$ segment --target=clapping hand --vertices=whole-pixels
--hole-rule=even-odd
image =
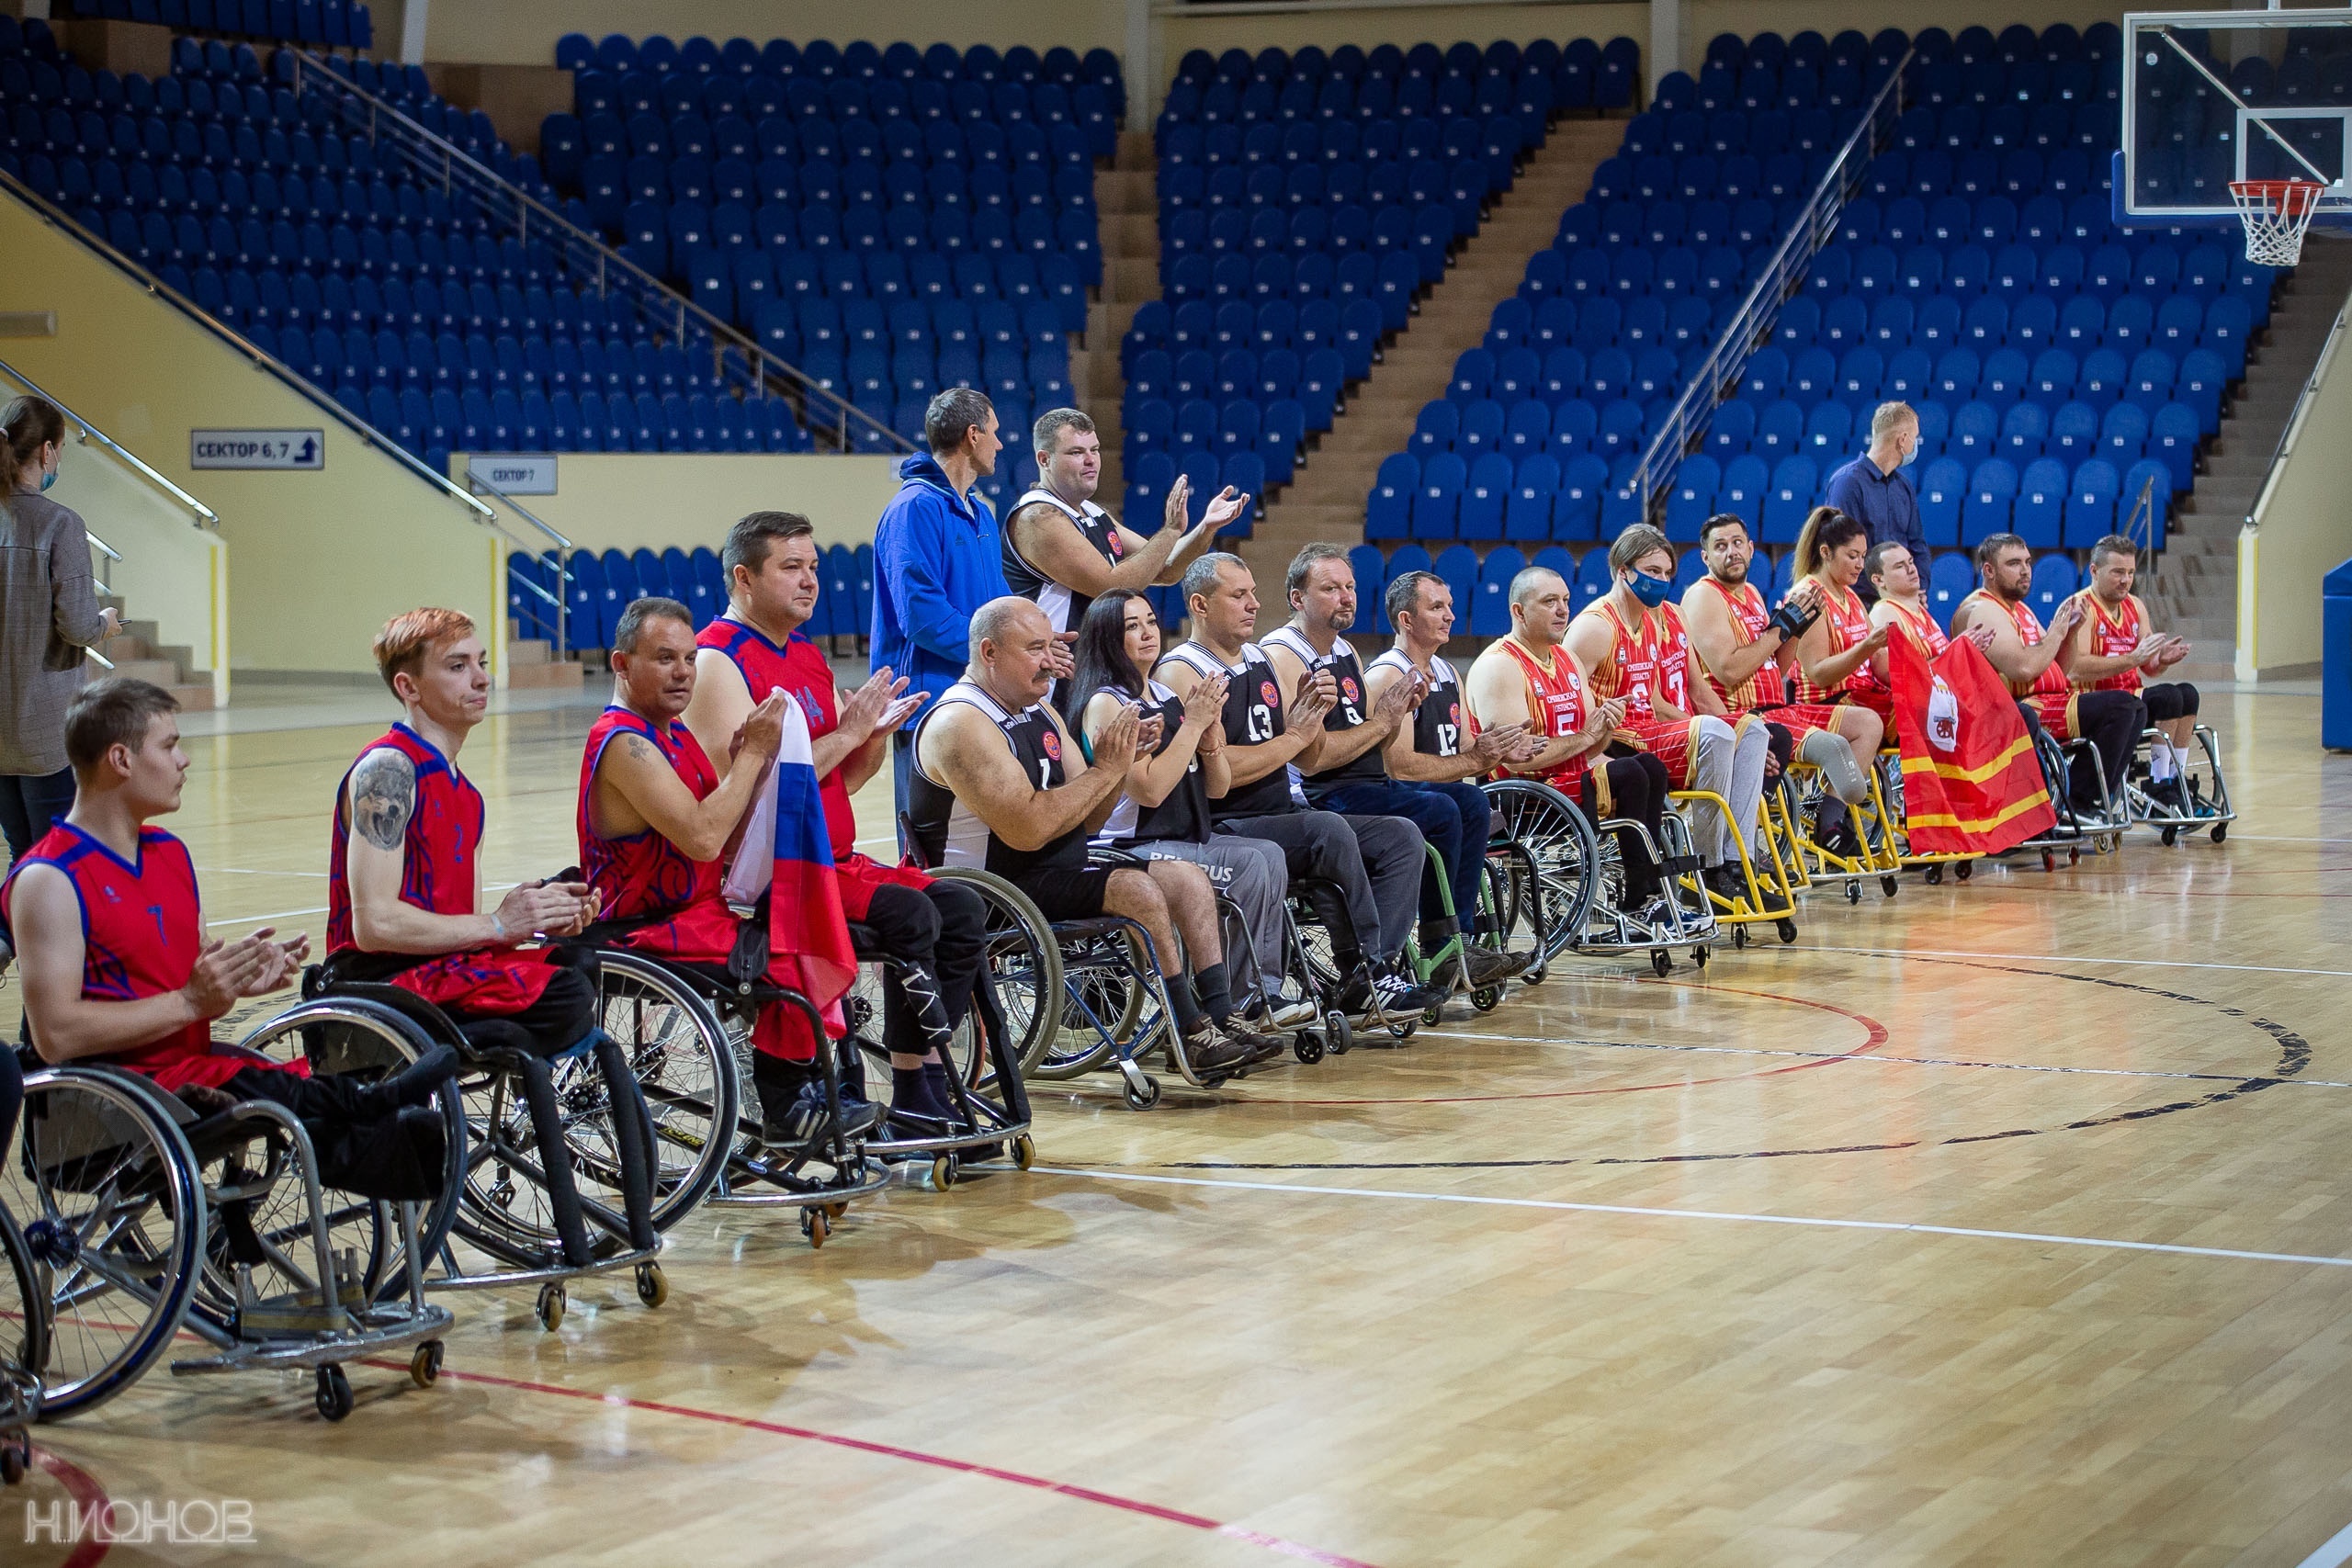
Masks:
[[[892,667],[884,666],[875,670],[869,679],[842,703],[837,718],[836,729],[851,739],[853,745],[861,745],[878,729],[895,729],[898,724],[888,722],[892,713],[905,706],[901,696],[910,682],[904,678],[895,678]],[[901,723],[911,708],[898,713],[898,721]],[[914,700],[919,705],[922,694],[917,694]]]
[[[1183,699],[1182,723],[1198,728],[1204,728],[1219,720],[1229,684],[1229,677],[1223,671],[1200,679]]]
[[[1073,647],[1078,635],[1074,630],[1057,633],[1047,649],[1046,672],[1056,680],[1069,679],[1074,675],[1075,668]]]
[[[1141,708],[1136,703],[1123,704],[1096,741],[1096,764],[1124,773],[1133,764],[1140,744],[1142,723]]]
[[[1234,487],[1227,486],[1218,495],[1211,499],[1206,507],[1201,527],[1213,534],[1225,525],[1242,515],[1250,504],[1250,498],[1238,492]]]

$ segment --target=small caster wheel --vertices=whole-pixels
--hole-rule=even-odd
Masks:
[[[932,1180],[935,1189],[944,1190],[954,1186],[959,1174],[960,1163],[953,1151],[938,1155],[932,1163]]]
[[[1860,886],[1858,879],[1848,879],[1845,884],[1845,892],[1849,905],[1858,905],[1860,898]]]
[[[647,1308],[659,1308],[667,1301],[668,1292],[665,1273],[657,1263],[649,1262],[638,1266],[635,1272],[635,1284],[640,1300]]]
[[[2161,829],[2160,840],[2164,847],[2172,847],[2177,843],[2178,830],[2177,826],[2167,825]]]
[[[847,1201],[832,1201],[821,1206],[824,1213],[829,1219],[837,1221],[845,1215],[848,1206]]]
[[[2043,850],[2041,856],[2042,865],[2045,873],[2054,872],[2056,864],[2054,852],[2048,850]]]
[[[1973,877],[1973,861],[1962,861],[1953,867],[1953,874],[1959,882],[1967,882]]]
[[[1531,967],[1521,976],[1522,983],[1528,986],[1536,986],[1544,983],[1548,976],[1548,965],[1538,964]]]
[[[1691,959],[1695,965],[1703,970],[1708,964],[1711,959],[1711,949],[1704,944],[1696,946],[1691,949]]]
[[[1735,951],[1744,950],[1749,943],[1750,940],[1746,924],[1732,926],[1732,942]]]
[[[1650,954],[1651,964],[1656,975],[1662,976],[1668,975],[1672,968],[1672,959],[1668,951],[1663,948],[1651,950]]]
[[[1924,879],[1928,886],[1939,886],[1944,879],[1944,868],[1939,863],[1927,866]]]
[[[1896,896],[1899,886],[1898,876],[1892,874],[1883,874],[1879,880],[1883,897],[1892,898]]]
[[[1419,1025],[1420,1019],[1417,1016],[1390,1021],[1385,1024],[1390,1035],[1400,1042],[1410,1038]]]
[[[1426,1010],[1419,1015],[1421,1024],[1433,1027],[1441,1021],[1441,1009],[1433,1007]]]
[[[553,1332],[559,1328],[565,1315],[567,1305],[566,1291],[561,1283],[551,1281],[542,1286],[537,1300],[536,1312],[544,1330]]]
[[[1781,942],[1784,944],[1792,944],[1798,938],[1798,926],[1792,918],[1785,918],[1776,921],[1775,931]]]
[[[2227,832],[2227,823],[2218,823],[2211,830],[2210,837],[2211,843],[2220,844],[2225,840]]]
[[[2080,846],[2069,846],[2068,852],[2068,863],[2070,867],[2079,864],[2081,854]]]
[[[1302,1065],[1314,1065],[1324,1059],[1325,1046],[1322,1038],[1312,1032],[1302,1031],[1295,1035],[1294,1041],[1294,1056]]]
[[[408,1371],[413,1383],[419,1389],[433,1387],[436,1382],[443,1362],[445,1347],[441,1340],[429,1340],[420,1344],[413,1354]]]
[[[1013,1163],[1017,1170],[1027,1171],[1033,1167],[1035,1156],[1034,1141],[1025,1134],[1013,1139],[1011,1151]]]
[[[1344,1055],[1353,1044],[1351,1027],[1345,1015],[1336,1010],[1326,1011],[1324,1018],[1325,1032],[1330,1053],[1335,1055]]]
[[[831,1234],[831,1221],[826,1206],[816,1206],[802,1210],[801,1228],[812,1249],[820,1248]]]
[[[1148,1110],[1159,1103],[1161,1097],[1161,1090],[1158,1080],[1144,1076],[1139,1081],[1129,1081],[1125,1089],[1125,1100],[1130,1109],[1139,1111]]]
[[[28,1445],[12,1441],[0,1446],[0,1484],[13,1486],[21,1483],[28,1472]]]
[[[1480,1013],[1490,1012],[1499,1005],[1503,996],[1503,988],[1498,985],[1473,990],[1470,994],[1470,1000],[1475,1010]]]
[[[332,1423],[342,1422],[354,1409],[354,1397],[347,1379],[339,1365],[328,1364],[317,1368],[315,1404],[321,1417]]]

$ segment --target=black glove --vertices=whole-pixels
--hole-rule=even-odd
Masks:
[[[1810,609],[1804,608],[1792,600],[1783,600],[1769,624],[1781,632],[1785,641],[1792,642],[1798,639],[1819,616],[1820,612],[1817,606]]]

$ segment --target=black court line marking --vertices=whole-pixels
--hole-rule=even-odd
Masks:
[[[2043,1127],[2030,1127],[1941,1138],[1827,1146],[1638,1156],[1567,1156],[1532,1159],[1371,1162],[1255,1162],[1224,1161],[1145,1162],[1103,1167],[1110,1169],[1302,1170],[1487,1169],[1534,1168],[1645,1166],[1800,1157],[1963,1145],[2128,1123],[2220,1104],[2295,1080],[2309,1064],[2312,1049],[2302,1036],[2277,1022],[2201,997],[2111,978],[2058,971],[2023,969],[1964,960],[1919,958],[1914,960],[2103,987],[2211,1009],[2267,1032],[2278,1043],[2279,1055],[2271,1074],[2224,1079],[2231,1086],[2201,1096]]]

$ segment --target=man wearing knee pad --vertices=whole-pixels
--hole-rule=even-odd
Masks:
[[[732,754],[723,773],[682,719],[695,690],[697,650],[689,610],[673,600],[648,597],[628,605],[616,626],[610,658],[616,679],[613,701],[590,729],[582,760],[576,822],[582,863],[618,944],[721,976],[745,937],[745,922],[723,894],[724,852],[741,828],[779,749],[788,697],[775,692],[752,707],[719,755]],[[771,1141],[804,1144],[824,1111],[822,1090],[807,1077],[815,1051],[798,1009],[781,1002],[763,1005],[752,1028],[753,1074],[762,1102]],[[800,976],[789,951],[771,935],[765,974],[775,984],[797,987]],[[852,1135],[868,1129],[876,1118],[870,1105],[854,1100],[843,1106]],[[791,1093],[776,1092],[787,1077]]]
[[[1878,715],[1864,706],[1794,703],[1782,663],[1818,609],[1818,584],[1809,577],[1796,585],[1777,609],[1768,609],[1764,595],[1748,575],[1754,549],[1745,521],[1738,513],[1723,513],[1702,524],[1700,543],[1709,571],[1684,593],[1679,604],[1691,648],[1700,661],[1707,685],[1730,715],[1754,714],[1772,728],[1774,765],[1767,770],[1768,781],[1787,760],[1801,760],[1818,768],[1832,795],[1849,806],[1867,797],[1867,773],[1884,730]]]
[[[1976,557],[1983,586],[1962,602],[1953,614],[1954,636],[1980,626],[1991,629],[1984,653],[2045,731],[2060,739],[2087,739],[2095,744],[2108,795],[2120,816],[2121,782],[2147,721],[2147,706],[2136,693],[2114,690],[2075,691],[2071,671],[2078,650],[2075,634],[2085,613],[2080,600],[2071,598],[2058,608],[2047,633],[2029,604],[2032,572],[2030,550],[2018,535],[1992,534],[1977,546]],[[2099,774],[2079,757],[2070,768],[2069,796],[2076,814],[2097,813]]]
[[[1435,953],[1454,938],[1456,928],[1475,928],[1490,815],[1485,795],[1456,769],[1445,782],[1392,779],[1389,752],[1401,739],[1408,752],[1430,686],[1418,671],[1390,669],[1386,680],[1375,682],[1345,637],[1356,622],[1357,598],[1352,566],[1340,546],[1316,543],[1302,549],[1291,563],[1286,585],[1294,618],[1261,640],[1279,686],[1293,687],[1308,672],[1329,674],[1338,698],[1326,719],[1318,768],[1301,778],[1310,805],[1351,818],[1385,816],[1410,820],[1440,858],[1442,873],[1424,860],[1419,884],[1420,943],[1423,953]],[[1501,953],[1468,945],[1464,950],[1469,986],[1478,989],[1505,978],[1520,965]],[[1444,892],[1452,894],[1453,912],[1447,913]]]
[[[1027,895],[1049,921],[1087,919],[1109,913],[1134,920],[1149,934],[1190,1077],[1222,1077],[1277,1053],[1280,1042],[1248,1030],[1234,1019],[1214,891],[1202,867],[1182,860],[1158,860],[1137,868],[1091,864],[1088,844],[1121,800],[1137,756],[1152,754],[1160,739],[1161,716],[1129,703],[1102,729],[1091,764],[1059,716],[1044,700],[1054,681],[1056,633],[1048,617],[1029,600],[1008,595],[981,607],[972,617],[970,665],[918,724],[909,813],[916,844],[930,863],[979,867],[1004,878]]]
[[[1770,740],[1763,723],[1742,716],[1735,721],[1704,681],[1690,678],[1690,640],[1679,610],[1670,601],[1675,554],[1661,531],[1640,523],[1623,531],[1609,551],[1613,581],[1611,592],[1575,618],[1566,643],[1600,698],[1623,697],[1627,716],[1614,740],[1659,757],[1674,788],[1708,792],[1723,799],[1729,810],[1703,802],[1692,811],[1692,838],[1709,886],[1725,897],[1742,897],[1741,842],[1750,840],[1752,856],[1762,858],[1759,806]]]
[[[693,696],[684,712],[685,724],[710,756],[721,756],[759,704],[780,692],[798,705],[808,730],[842,911],[848,920],[865,926],[891,963],[884,976],[884,1042],[890,1057],[893,1114],[938,1123],[951,1116],[953,1094],[946,1078],[952,1037],[969,1008],[984,957],[986,905],[969,887],[935,880],[916,866],[881,863],[859,852],[852,795],[884,765],[891,735],[931,694],[906,692],[908,682],[885,665],[852,693],[838,690],[830,662],[803,629],[815,613],[820,588],[819,554],[808,519],[790,513],[758,512],[741,519],[729,531],[720,559],[730,590],[729,608],[698,634]],[[825,1102],[812,1040],[797,1010],[781,1020],[783,1046],[754,1056],[755,1085],[768,1122],[795,1142],[820,1134]],[[872,1111],[854,1094],[843,1112],[854,1126],[872,1124]],[[918,1136],[927,1130],[919,1121],[905,1130]],[[852,1063],[852,1085],[863,1086]]]
[[[424,1200],[439,1192],[446,1149],[442,1119],[426,1102],[456,1069],[455,1053],[439,1047],[398,1077],[368,1086],[340,1077],[312,1077],[304,1064],[255,1065],[250,1058],[215,1051],[209,1026],[242,999],[267,995],[294,982],[309,949],[306,936],[278,942],[268,927],[225,944],[207,937],[192,863],[184,843],[151,822],[178,809],[188,760],[180,749],[175,700],[149,682],[115,677],[83,687],[67,710],[64,740],[78,784],[74,807],[16,864],[0,890],[0,926],[19,956],[28,1035],[44,1063],[101,1062],[141,1074],[206,1115],[244,1100],[266,1100],[290,1110],[309,1132],[326,1187],[386,1200]],[[0,1107],[0,1139],[14,1118],[14,1103]]]
[[[1343,695],[1329,671],[1302,671],[1285,694],[1266,649],[1251,640],[1259,607],[1253,574],[1238,557],[1221,552],[1203,557],[1187,570],[1183,585],[1194,635],[1165,654],[1152,674],[1182,697],[1203,681],[1222,675],[1227,682],[1223,717],[1231,787],[1212,807],[1218,831],[1265,840],[1283,849],[1290,876],[1338,887],[1336,900],[1317,888],[1320,908],[1344,982],[1338,1006],[1351,1015],[1366,1010],[1376,992],[1385,1011],[1419,1011],[1443,1002],[1445,990],[1420,985],[1406,972],[1404,947],[1413,930],[1425,854],[1419,829],[1402,818],[1379,814],[1350,816],[1311,807],[1297,777],[1318,770],[1330,736],[1325,725]]]
[[[1530,778],[1558,790],[1593,823],[1613,818],[1637,823],[1648,832],[1648,843],[1629,829],[1614,829],[1623,865],[1626,910],[1651,926],[1668,918],[1659,866],[1647,847],[1658,841],[1669,784],[1664,763],[1648,751],[1611,758],[1605,749],[1626,716],[1623,698],[1595,698],[1587,672],[1566,645],[1574,601],[1565,580],[1548,568],[1530,567],[1515,576],[1510,587],[1512,630],[1483,651],[1470,668],[1465,694],[1473,721],[1482,731],[1523,727],[1540,744],[1520,747],[1496,769],[1497,778]]]
[[[2075,596],[2084,611],[2075,636],[2077,644],[2069,674],[2077,691],[2135,693],[2145,705],[2148,721],[2156,732],[2150,741],[2148,795],[2184,815],[2211,803],[2188,796],[2188,766],[2200,705],[2197,687],[2183,682],[2148,683],[2146,678],[2162,674],[2188,656],[2189,645],[2183,637],[2155,632],[2146,604],[2132,592],[2138,547],[2124,536],[2109,535],[2091,547],[2091,581]]]

